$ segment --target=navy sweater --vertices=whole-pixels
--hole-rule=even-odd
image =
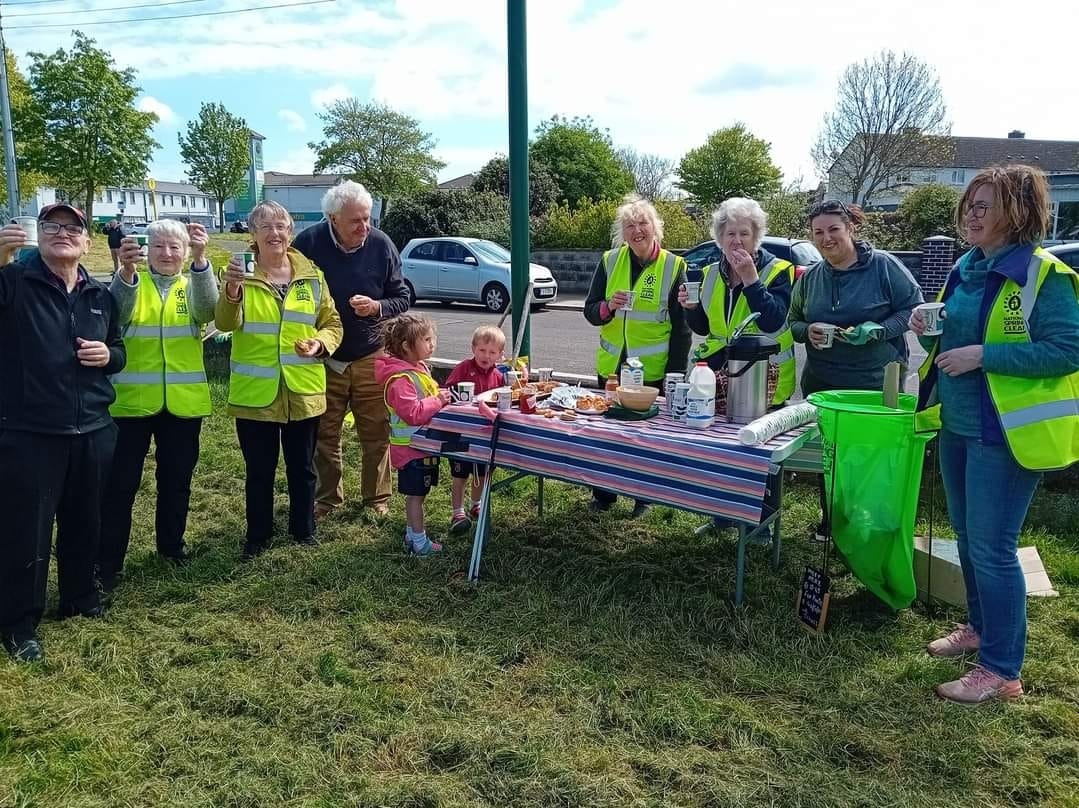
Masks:
[[[400,257],[397,249],[389,237],[380,230],[372,228],[363,246],[354,252],[344,252],[334,243],[329,222],[324,221],[299,233],[293,241],[293,246],[322,270],[343,323],[344,339],[332,358],[345,362],[350,362],[372,354],[381,347],[378,329],[380,321],[406,311],[409,306],[408,289],[402,277]],[[377,300],[381,306],[381,316],[357,317],[348,302],[349,298],[358,294]]]

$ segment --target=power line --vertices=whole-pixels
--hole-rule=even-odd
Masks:
[[[335,2],[335,0],[306,0],[302,2],[297,2],[224,11],[155,17],[127,18],[106,20],[40,24],[10,26],[7,30],[22,30],[56,28],[66,28],[73,29],[106,24],[129,23],[148,21],[163,21],[235,14],[259,11],[307,6]]]
[[[125,6],[118,6],[96,9],[88,9],[77,12],[67,10],[17,13],[5,15],[4,19],[11,19],[23,17],[30,17],[51,16],[63,14],[67,15],[79,13],[97,13],[118,10],[142,9],[195,3],[208,2],[208,0],[170,0],[166,2],[155,3],[151,5],[144,3]]]
[[[64,2],[69,2],[72,0],[23,0],[19,2],[7,2],[3,5],[10,6],[36,5],[53,4]]]

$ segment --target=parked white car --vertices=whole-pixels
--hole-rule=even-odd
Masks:
[[[510,252],[493,241],[460,237],[412,238],[401,252],[402,272],[413,302],[418,299],[439,301],[445,304],[456,302],[482,303],[490,312],[503,312],[510,303]],[[537,264],[530,264],[530,277],[533,287],[533,308],[539,308],[557,298],[557,283],[548,268]]]

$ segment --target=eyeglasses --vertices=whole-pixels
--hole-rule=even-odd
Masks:
[[[81,235],[86,229],[80,224],[63,224],[55,222],[41,222],[38,227],[41,232],[50,235],[58,235],[62,228],[67,234],[75,236]]]
[[[966,208],[964,215],[965,216],[973,215],[974,218],[981,219],[985,217],[987,213],[993,206],[986,203],[977,203]]]
[[[291,229],[289,225],[285,223],[264,223],[257,226],[258,232],[265,233],[287,233]]]

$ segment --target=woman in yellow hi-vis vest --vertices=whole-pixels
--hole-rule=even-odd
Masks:
[[[1043,173],[1029,166],[1013,165],[981,171],[970,183],[959,204],[958,223],[972,249],[958,260],[938,298],[947,314],[940,336],[925,336],[926,322],[920,310],[913,312],[909,323],[929,353],[920,373],[919,419],[922,426],[940,428],[940,465],[950,519],[956,533],[967,598],[968,621],[928,646],[927,652],[934,657],[957,657],[977,652],[979,664],[957,680],[936,687],[942,698],[961,703],[1017,698],[1024,692],[1020,678],[1026,643],[1026,599],[1024,574],[1017,556],[1018,538],[1042,471],[1065,467],[1079,460],[1079,277],[1040,246],[1051,220],[1049,190]]]
[[[643,364],[645,384],[661,388],[666,372],[685,372],[691,337],[678,301],[678,290],[685,280],[685,262],[681,257],[662,249],[663,224],[653,204],[632,193],[617,210],[612,229],[612,249],[604,253],[595,271],[585,303],[584,316],[588,322],[601,328],[596,356],[597,379],[601,389],[609,375],[616,374],[629,356],[638,357]],[[594,488],[591,509],[607,511],[617,498],[612,492]],[[633,511],[634,518],[644,514],[649,506],[644,501],[636,501]]]
[[[187,560],[184,544],[192,478],[199,456],[199,440],[203,417],[210,415],[210,393],[203,362],[202,326],[212,321],[218,296],[217,281],[205,253],[209,238],[202,224],[184,225],[172,219],[152,222],[147,229],[148,257],[145,268],[136,272],[140,249],[134,238],[124,238],[119,253],[121,268],[111,283],[110,292],[115,298],[129,360],[123,371],[110,377],[117,394],[110,411],[118,428],[116,449],[102,502],[98,576],[103,591],[112,591],[119,583],[130,537],[133,507],[151,440],[155,443],[157,494],[155,514],[155,536],[158,555],[179,566]],[[181,272],[189,251],[192,258],[190,274]]]
[[[319,418],[326,408],[326,376],[322,360],[335,350],[343,337],[342,323],[321,272],[302,255],[289,247],[293,229],[292,218],[282,205],[268,200],[257,205],[248,216],[249,228],[254,238],[256,262],[245,268],[240,257],[234,256],[225,275],[225,288],[216,308],[216,325],[220,330],[233,332],[228,413],[236,418],[237,433],[246,468],[246,501],[247,533],[242,556],[249,559],[263,552],[272,541],[274,484],[279,455],[283,451],[289,498],[289,535],[295,543],[315,545],[314,501],[316,480],[313,461]]]

